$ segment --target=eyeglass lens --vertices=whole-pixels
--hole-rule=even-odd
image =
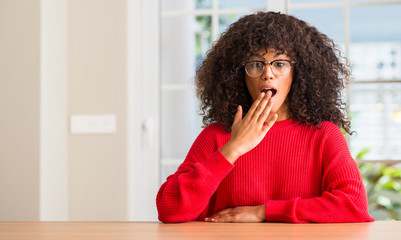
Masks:
[[[265,66],[268,65],[271,69],[273,74],[276,75],[285,75],[289,72],[291,68],[291,64],[289,62],[285,61],[275,61],[271,63],[265,63],[261,61],[254,61],[246,64],[245,69],[247,74],[252,77],[257,77],[262,75],[265,71]]]

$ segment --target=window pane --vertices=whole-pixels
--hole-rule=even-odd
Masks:
[[[162,163],[161,172],[161,182],[165,182],[167,178],[167,177],[176,172],[180,163],[172,162],[164,162]]]
[[[230,25],[235,22],[241,17],[250,13],[247,13],[243,14],[236,14],[220,15],[219,18],[219,34],[225,32]]]
[[[163,11],[168,10],[184,10],[203,9],[207,9],[212,7],[212,0],[162,0],[161,3],[161,8]]]
[[[401,84],[397,83],[382,83],[380,84],[373,83],[369,84],[355,84],[351,85],[350,114],[352,121],[352,130],[358,133],[350,137],[350,146],[354,155],[366,148],[370,149],[369,153],[365,155],[365,160],[401,160]]]
[[[352,43],[350,46],[350,60],[352,69],[353,77],[355,81],[361,80],[365,81],[384,80],[401,80],[401,42],[362,42],[358,43]]]
[[[393,1],[394,2],[399,1],[397,0],[348,0],[351,2],[389,2]]]
[[[190,16],[167,16],[162,18],[161,26],[162,24],[161,59],[161,77],[162,85],[167,84],[184,84],[193,83],[196,67],[203,58],[204,55],[211,45],[211,16],[205,16],[200,17]]]
[[[350,60],[355,78],[355,80],[362,80],[366,81],[373,80],[401,80],[401,28],[396,26],[401,26],[401,5],[378,6],[356,7],[351,8],[350,15],[351,40],[350,51]]]
[[[267,0],[246,0],[248,1],[240,0],[219,0],[219,8],[248,8],[246,9],[253,8],[266,8],[267,6]]]
[[[195,55],[196,59],[195,64],[196,68],[198,67],[203,60],[206,53],[210,48],[212,43],[211,25],[211,21],[212,21],[210,16],[199,16],[197,17],[196,18],[196,34],[195,32],[196,40],[196,48]]]
[[[351,42],[394,41],[401,41],[401,28],[399,27],[401,24],[401,5],[387,5],[385,6],[376,6],[356,7],[352,7],[350,12]]]
[[[195,0],[196,4],[196,8],[199,9],[207,9],[212,7],[212,0]],[[187,1],[189,0],[185,0]]]
[[[311,25],[316,27],[320,31],[325,34],[332,39],[333,39],[336,44],[342,45],[344,42],[344,16],[343,18],[344,13],[342,8],[330,8],[326,9],[298,9],[291,11],[291,14],[307,22]]]
[[[328,0],[330,1],[326,0],[289,0],[290,3],[325,3],[342,2],[345,0]]]
[[[161,112],[161,118],[162,140],[161,144],[162,158],[178,158],[184,160],[191,145],[201,130],[201,118],[198,114],[198,108],[199,104],[194,91],[190,90],[186,90],[182,91],[162,91]]]

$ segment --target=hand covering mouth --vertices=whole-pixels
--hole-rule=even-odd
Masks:
[[[264,88],[266,89],[262,89],[260,92],[268,93],[266,92],[271,91],[272,92],[272,96],[271,94],[272,98],[277,92],[277,90],[272,88]]]

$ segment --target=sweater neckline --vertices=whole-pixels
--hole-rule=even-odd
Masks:
[[[297,125],[298,125],[298,121],[294,118],[290,118],[285,120],[275,122],[271,129],[268,131],[279,131],[284,130],[289,128],[294,127]]]

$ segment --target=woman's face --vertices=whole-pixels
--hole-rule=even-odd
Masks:
[[[246,83],[249,93],[254,101],[262,91],[266,91],[266,93],[269,88],[272,92],[274,101],[272,111],[278,114],[278,120],[276,121],[280,121],[290,118],[288,108],[286,104],[286,99],[291,87],[293,74],[293,67],[291,66],[289,71],[284,75],[280,75],[280,68],[286,64],[286,62],[282,62],[275,62],[273,67],[268,63],[265,65],[263,73],[259,76],[253,77],[249,76],[246,72]],[[250,61],[272,62],[276,60],[292,60],[285,53],[278,51],[273,48],[262,48],[255,54],[251,57]],[[273,73],[272,68],[275,68],[275,74]],[[260,63],[255,63],[258,64],[260,67]]]

